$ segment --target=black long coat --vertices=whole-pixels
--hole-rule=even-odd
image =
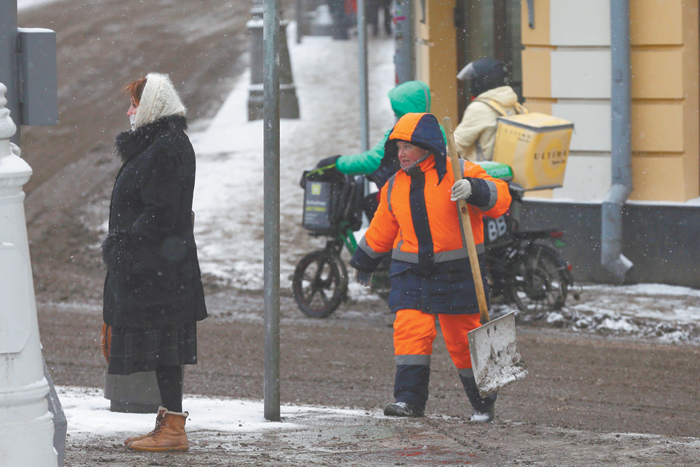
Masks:
[[[104,290],[103,321],[111,326],[150,329],[162,328],[167,325],[179,325],[204,319],[207,315],[193,231],[192,214],[192,203],[195,178],[195,153],[184,131],[188,127],[184,116],[169,116],[118,135],[115,142],[117,152],[124,162],[117,176],[111,198],[108,235],[103,244],[103,258],[108,268]]]

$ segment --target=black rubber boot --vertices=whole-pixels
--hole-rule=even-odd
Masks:
[[[424,410],[429,394],[430,367],[426,365],[397,365],[396,370],[394,393],[396,402],[388,403],[384,410],[384,414],[390,416],[421,417],[424,415]]]
[[[411,417],[424,417],[424,408],[415,406],[409,404],[405,402],[390,402],[385,406],[384,411],[384,416]]]
[[[497,397],[497,393],[484,398],[482,398],[479,393],[474,376],[464,376],[460,374],[460,378],[473,410],[471,421],[476,422],[491,422],[495,417],[495,402]]]

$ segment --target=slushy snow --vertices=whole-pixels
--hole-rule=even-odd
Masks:
[[[294,420],[308,415],[363,416],[367,411],[344,409],[282,405],[280,411],[282,422],[272,422],[265,420],[263,403],[259,401],[247,401],[222,398],[212,398],[189,395],[183,397],[183,408],[192,414],[188,419],[188,433],[207,431],[218,433],[244,433],[263,432],[269,430],[286,430],[295,429],[302,426]],[[140,414],[116,412],[110,412],[110,401],[104,398],[102,389],[70,387],[56,387],[67,421],[68,433],[72,438],[120,436],[127,437],[148,432],[152,428],[154,421],[154,414]]]

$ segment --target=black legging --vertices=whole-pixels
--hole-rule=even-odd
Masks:
[[[161,402],[162,406],[173,412],[182,413],[182,370],[181,366],[161,366],[156,369],[156,376],[161,397]]]

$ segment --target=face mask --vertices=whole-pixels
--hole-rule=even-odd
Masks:
[[[129,116],[129,120],[131,125],[131,129],[134,130],[135,128],[136,115],[134,114],[133,114]]]

